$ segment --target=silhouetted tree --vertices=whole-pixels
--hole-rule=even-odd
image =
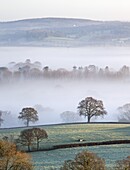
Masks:
[[[24,146],[27,146],[28,147],[28,151],[31,151],[31,146],[36,143],[37,149],[38,151],[39,149],[39,145],[42,140],[48,137],[47,133],[44,129],[38,128],[33,128],[31,129],[26,129],[22,131],[21,132],[19,137],[17,141],[19,143]]]
[[[38,151],[39,149],[39,143],[44,139],[48,137],[47,133],[44,129],[38,128],[33,128],[32,130],[31,128],[33,135],[35,141],[36,139],[37,149]]]
[[[19,114],[18,118],[23,120],[24,121],[25,119],[25,124],[26,124],[28,128],[30,122],[34,122],[38,121],[38,113],[34,108],[28,107],[27,108],[23,108],[21,112],[19,113],[20,115]]]
[[[88,122],[90,122],[90,119],[95,116],[98,117],[96,116],[101,116],[107,114],[107,113],[104,108],[103,103],[101,100],[97,100],[91,97],[88,97],[86,98],[79,103],[78,108],[80,116],[82,116],[82,115],[88,118]]]
[[[34,136],[32,132],[32,129],[26,129],[22,131],[21,131],[20,135],[17,141],[19,143],[24,146],[27,146],[28,147],[28,151],[31,151],[31,147],[33,144],[34,140]]]

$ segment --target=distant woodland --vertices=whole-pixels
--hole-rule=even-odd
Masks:
[[[68,70],[64,68],[59,68],[55,70],[52,70],[49,66],[45,66],[43,67],[41,63],[38,61],[37,61],[33,63],[28,59],[24,62],[18,62],[20,63],[10,62],[8,66],[9,67],[0,67],[0,82],[7,83],[15,81],[28,80],[35,79],[39,80],[50,79],[55,79],[74,80],[87,80],[91,81],[100,80],[106,81],[110,80],[114,81],[123,80],[129,80],[130,76],[130,67],[125,65],[120,68],[119,70],[115,70],[106,66],[104,68],[100,68],[94,65],[89,65],[84,67],[80,66],[81,67],[75,66],[73,66],[72,70]]]

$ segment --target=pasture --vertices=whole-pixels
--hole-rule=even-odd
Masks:
[[[44,139],[41,143],[40,146],[41,149],[47,149],[51,148],[55,145],[77,143],[79,139],[84,139],[83,143],[84,142],[98,142],[102,141],[123,140],[129,140],[130,138],[130,124],[104,124],[95,123],[93,124],[75,124],[51,125],[37,126],[44,129],[45,129],[48,134],[48,139]],[[32,157],[35,167],[36,170],[42,169],[43,165],[45,170],[46,169],[55,168],[57,169],[62,165],[65,160],[69,160],[74,158],[76,154],[84,150],[89,150],[98,154],[100,157],[105,159],[106,163],[109,168],[113,165],[116,160],[119,160],[124,158],[130,155],[130,144],[119,144],[121,145],[98,146],[84,147],[74,148],[58,149],[59,150],[42,151],[29,153],[33,156]],[[16,139],[20,133],[21,129],[22,130],[26,128],[16,128],[12,129],[1,129],[0,132],[0,138],[4,137],[5,136],[13,136],[15,140]]]

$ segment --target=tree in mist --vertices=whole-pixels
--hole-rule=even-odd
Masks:
[[[117,170],[130,170],[130,157],[129,155],[126,159],[120,160],[116,162],[116,165],[114,169]]]
[[[0,140],[0,170],[32,170],[33,168],[30,155],[27,154],[19,151],[17,151],[16,146],[15,144],[5,141]]]
[[[78,107],[77,107],[79,111],[80,116],[84,116],[88,118],[88,123],[89,123],[91,118],[95,116],[95,117],[99,116],[103,116],[103,115],[107,114],[107,113],[104,108],[103,103],[101,100],[97,100],[91,97],[88,97],[86,98],[80,102],[79,103]]]
[[[2,119],[2,115],[3,113],[0,109],[0,128],[4,120]]]
[[[103,170],[107,169],[105,167],[105,161],[99,157],[95,154],[91,152],[85,151],[82,152],[77,154],[74,160],[69,160],[64,162],[63,167],[61,167],[61,170],[71,170],[69,169],[74,170]]]
[[[3,117],[6,115],[10,114],[10,112],[8,111],[4,111],[0,110],[0,128],[1,126],[4,121]]]
[[[37,121],[38,121],[38,113],[34,108],[28,107],[27,108],[23,108],[21,112],[19,113],[20,115],[19,114],[18,118],[23,120],[24,122],[25,120],[25,124],[27,125],[28,128],[30,122],[34,122],[33,123]]]
[[[60,116],[63,122],[67,123],[76,122],[82,120],[78,113],[77,113],[70,111],[66,111],[62,113],[61,112]]]
[[[123,122],[129,122],[130,120],[130,103],[128,103],[122,106],[123,107],[118,107],[118,109],[117,109],[120,114],[119,118],[118,116],[118,121]]]

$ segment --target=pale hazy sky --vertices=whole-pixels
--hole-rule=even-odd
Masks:
[[[0,21],[15,20],[28,18],[32,18],[53,17],[82,18],[98,20],[113,20],[130,21],[130,0],[0,0]]]

